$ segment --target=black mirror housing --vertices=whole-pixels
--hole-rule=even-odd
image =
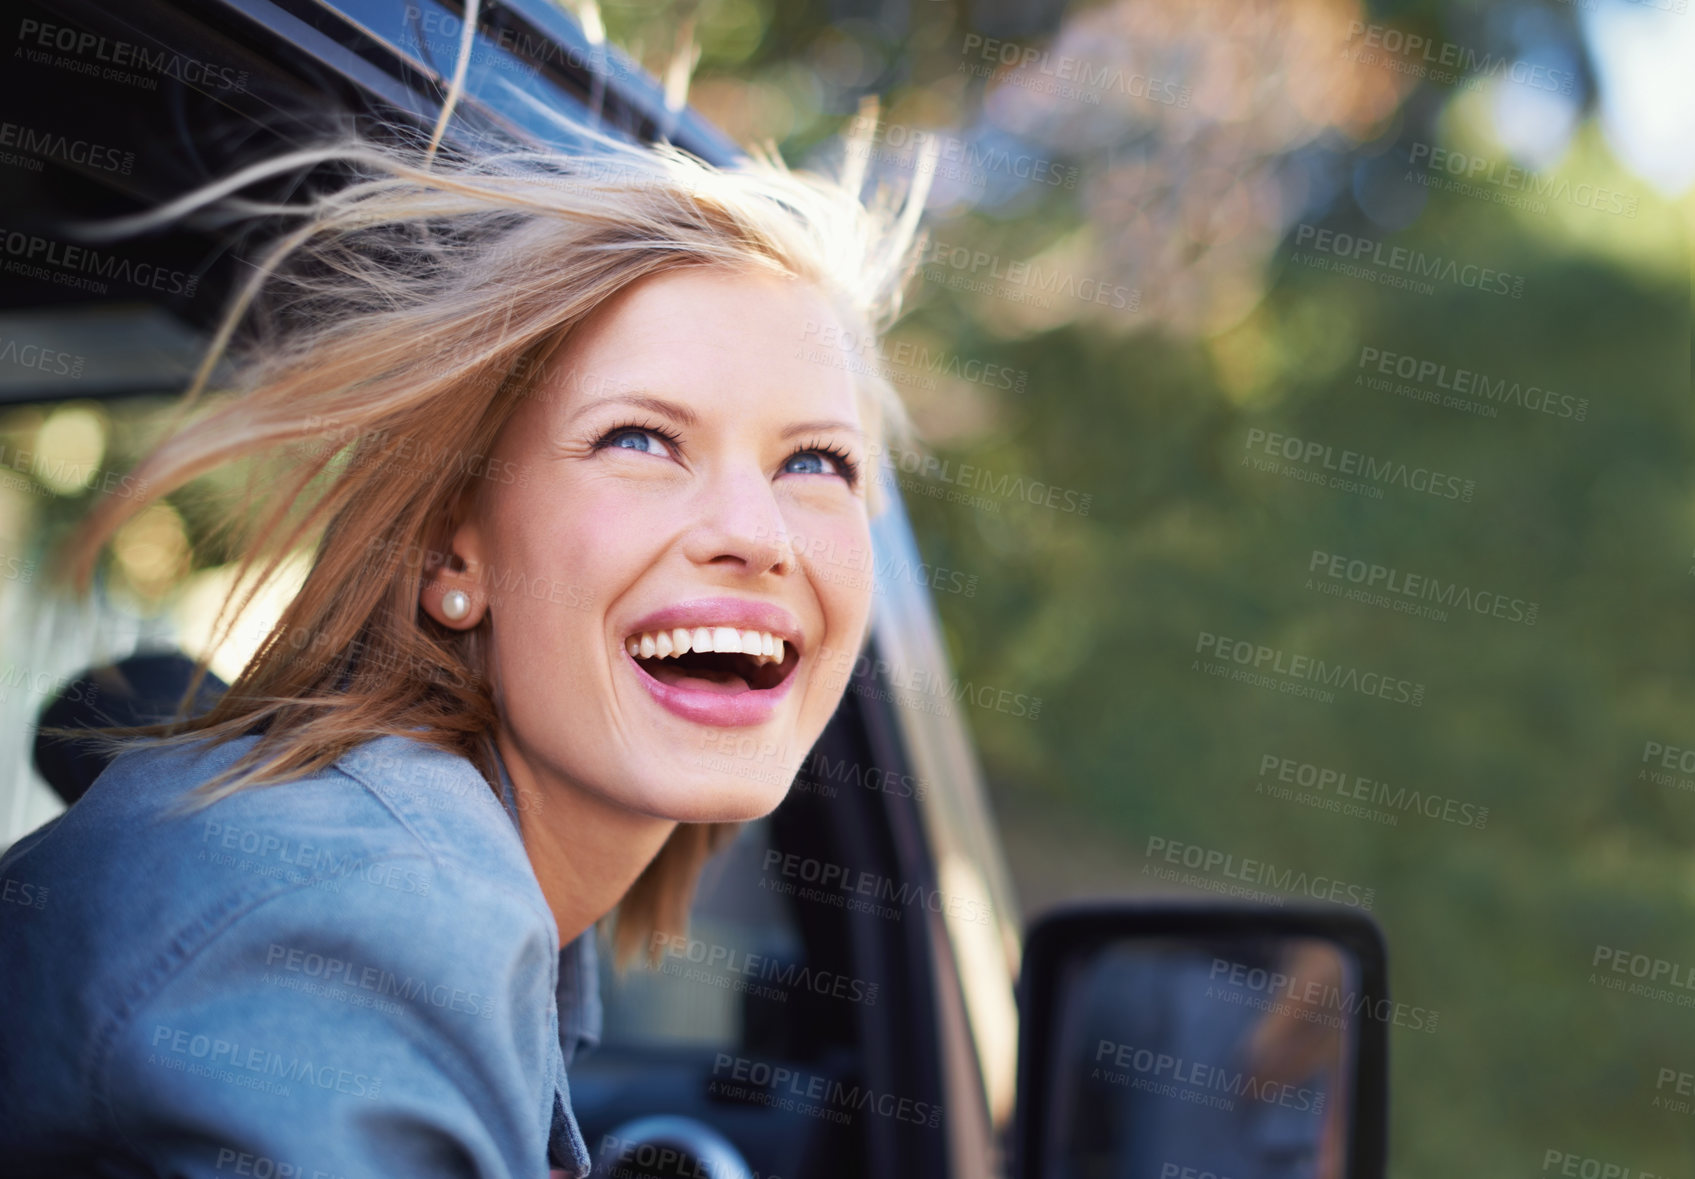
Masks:
[[[1020,985],[1020,1029],[1012,1176],[1023,1179],[1382,1179],[1387,1151],[1387,954],[1377,922],[1355,908],[1159,900],[1082,903],[1055,910],[1033,923],[1026,941]]]

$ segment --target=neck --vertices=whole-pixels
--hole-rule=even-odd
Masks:
[[[611,911],[663,846],[678,823],[616,806],[566,782],[551,780],[503,727],[495,738],[517,801],[521,837],[544,896],[556,922],[562,948]]]

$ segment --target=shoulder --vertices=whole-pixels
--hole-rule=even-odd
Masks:
[[[256,739],[137,748],[118,757],[78,803],[45,831],[20,841],[4,860],[51,891],[53,885],[145,897],[149,908],[175,908],[211,894],[261,895],[290,884],[318,884],[332,892],[358,881],[424,895],[467,879],[509,891],[544,917],[547,911],[515,826],[491,788],[468,760],[410,738],[386,735],[365,743],[324,769],[291,781],[246,786],[210,804],[200,804],[194,790],[247,754]]]
[[[234,1042],[228,1032],[254,1022],[277,1031],[284,1044],[363,1043],[376,1054],[434,1051],[426,1045],[460,1043],[468,1060],[487,1048],[478,1035],[509,1044],[520,1027],[529,1071],[544,1048],[557,962],[557,934],[516,830],[499,801],[469,761],[406,738],[385,737],[364,745],[330,768],[297,781],[245,788],[200,810],[182,809],[192,789],[235,761],[251,742],[135,750],[120,757],[66,815],[0,858],[0,877],[29,885],[37,907],[0,914],[0,958],[20,965],[6,989],[13,1008],[40,1015],[37,1021],[7,1021],[5,1052],[19,1069],[59,1067],[66,1097],[158,1083],[154,1070],[192,1069],[196,1046]],[[63,1069],[64,1042],[32,1041],[32,1027],[80,1028],[75,1069]],[[216,1037],[200,1027],[206,1018],[231,1025]],[[137,1059],[162,1062],[137,1071]]]
[[[497,885],[475,880],[427,891],[396,887],[386,878],[347,880],[336,892],[300,882],[266,896],[221,927],[145,991],[125,996],[90,1049],[86,1090],[96,1098],[92,1127],[119,1136],[160,1169],[213,1174],[212,1159],[178,1159],[184,1127],[207,1122],[236,1132],[222,1141],[281,1142],[312,1153],[311,1166],[327,1173],[436,1173],[443,1159],[475,1160],[464,1174],[513,1176],[535,1171],[547,1140],[558,1042],[553,1013],[558,948],[549,932]]]
[[[244,787],[210,804],[197,806],[194,790],[250,751],[254,737],[226,743],[142,748],[120,755],[78,803],[40,834],[22,840],[0,862],[7,876],[27,881],[54,912],[54,925],[94,922],[109,945],[142,942],[213,929],[291,888],[305,888],[302,901],[317,895],[326,911],[396,895],[416,897],[444,920],[460,919],[472,937],[481,922],[477,907],[452,903],[474,892],[481,906],[498,901],[549,926],[552,920],[513,820],[469,760],[406,737],[386,736],[363,744],[326,769],[291,781]]]

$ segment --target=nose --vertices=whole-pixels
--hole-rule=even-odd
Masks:
[[[751,463],[734,471],[720,471],[705,481],[695,502],[695,516],[686,532],[684,552],[696,565],[732,567],[753,575],[768,573],[784,574],[793,571],[799,564],[774,490],[765,474]]]

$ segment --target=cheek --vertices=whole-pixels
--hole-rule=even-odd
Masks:
[[[592,488],[524,488],[494,504],[496,541],[491,559],[498,598],[500,581],[542,580],[549,584],[551,594],[571,606],[593,605],[593,610],[576,612],[602,614],[611,597],[641,561],[640,542],[646,531],[625,502],[613,503]],[[549,595],[532,593],[545,604]]]
[[[820,651],[819,684],[828,694],[839,695],[845,686],[870,614],[875,574],[869,525],[863,516],[830,520],[808,519],[806,528],[795,524],[793,531],[801,538],[802,562],[818,600],[824,624],[824,650]]]
[[[567,685],[584,686],[594,680],[583,678],[601,659],[599,638],[607,604],[620,589],[622,559],[630,539],[630,529],[611,513],[585,509],[579,497],[524,489],[490,506],[495,520],[486,576],[500,678],[507,689],[521,691],[560,690]]]

